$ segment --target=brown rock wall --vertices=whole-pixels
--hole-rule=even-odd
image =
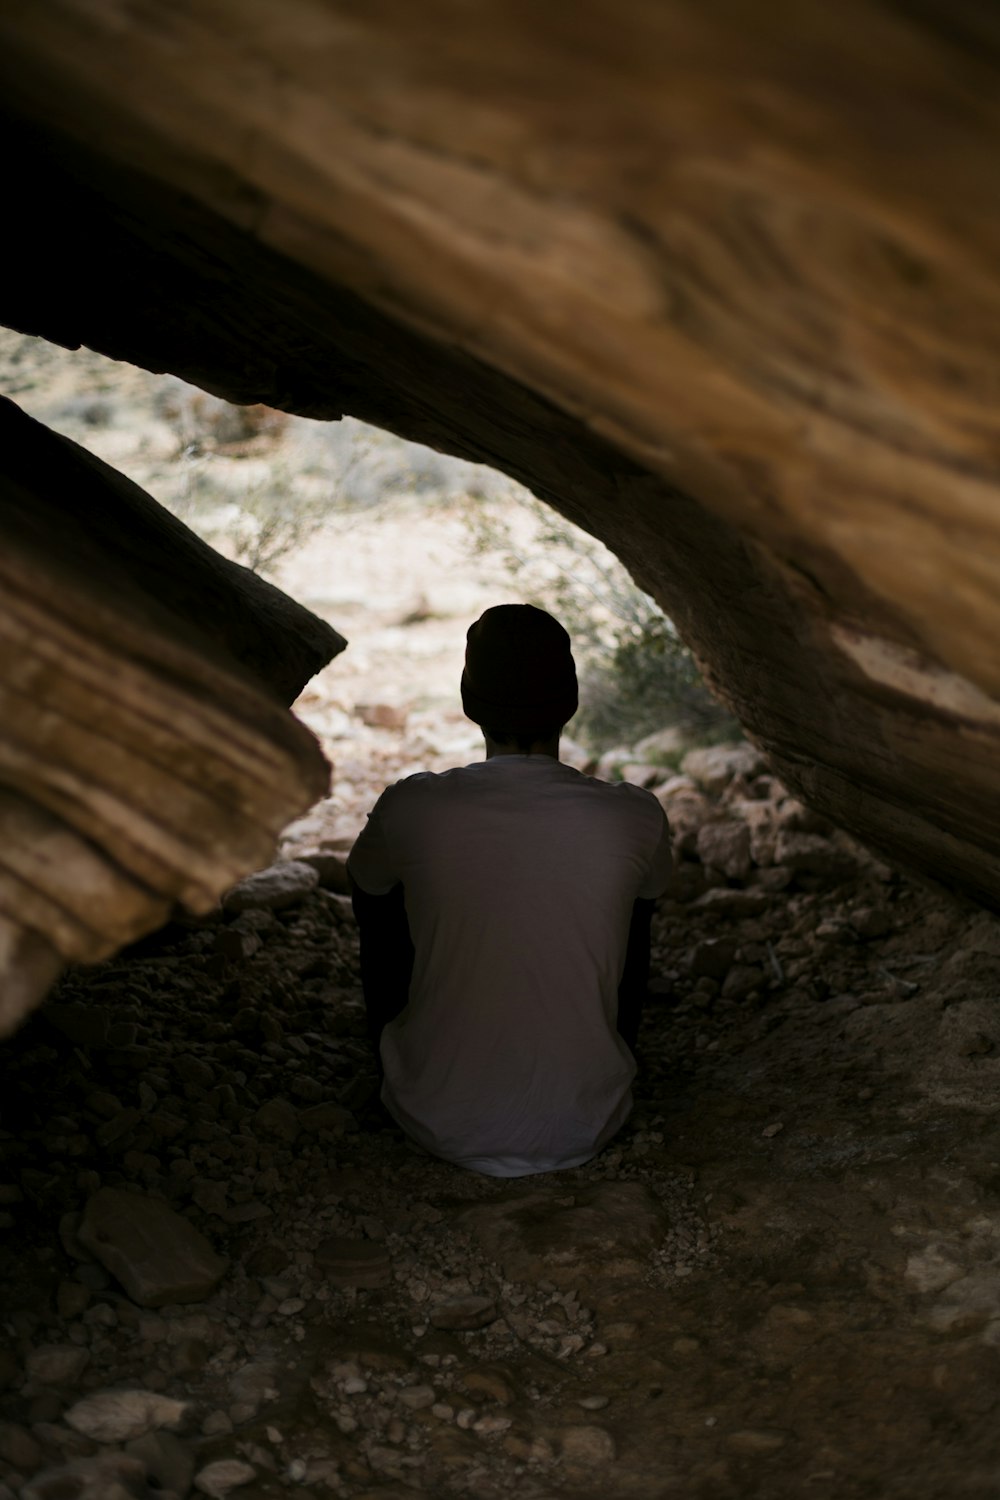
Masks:
[[[1000,678],[1000,539],[995,392],[1000,366],[997,36],[981,6],[924,4],[908,10],[863,0],[832,10],[788,4],[764,17],[733,0],[527,8],[517,0],[484,0],[474,15],[449,0],[365,10],[328,0],[251,12],[229,0],[189,11],[159,1],[125,15],[69,0],[54,10],[14,5],[0,20],[8,99],[22,144],[12,186],[26,226],[0,309],[10,323],[180,373],[226,395],[329,417],[345,409],[414,437],[502,466],[607,541],[672,614],[716,684],[787,781],[815,806],[896,857],[994,904],[1000,897],[997,751]],[[81,232],[68,258],[56,232],[65,214]]]

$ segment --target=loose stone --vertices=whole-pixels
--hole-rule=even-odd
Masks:
[[[249,1483],[256,1478],[256,1469],[249,1463],[236,1459],[221,1459],[213,1462],[201,1469],[194,1477],[194,1487],[198,1492],[207,1496],[212,1500],[225,1500],[232,1490]]]
[[[735,1452],[750,1455],[777,1451],[785,1445],[786,1437],[784,1433],[768,1430],[747,1429],[730,1433],[726,1439],[727,1445]]]
[[[70,1344],[42,1345],[30,1353],[25,1360],[26,1372],[30,1378],[46,1385],[58,1385],[69,1384],[77,1380],[91,1359],[89,1350]]]
[[[178,1426],[189,1412],[188,1403],[148,1390],[107,1390],[94,1393],[81,1399],[65,1413],[64,1420],[74,1430],[98,1442],[119,1443],[139,1437],[157,1428]]]
[[[452,1298],[440,1302],[431,1308],[429,1318],[431,1325],[439,1330],[462,1331],[473,1331],[483,1328],[497,1320],[497,1309],[495,1303],[485,1296],[472,1295]]]
[[[277,910],[290,906],[304,899],[319,884],[319,872],[310,865],[297,861],[285,861],[251,875],[232,888],[223,899],[223,910],[235,913],[258,908]]]
[[[144,1462],[119,1451],[74,1459],[63,1465],[45,1470],[35,1475],[20,1489],[19,1500],[134,1500],[146,1492]]]
[[[372,1289],[387,1285],[390,1275],[390,1257],[384,1245],[368,1240],[334,1237],[322,1242],[315,1251],[315,1263],[323,1270],[334,1284],[339,1286]]]
[[[22,1426],[12,1423],[0,1423],[0,1460],[24,1472],[34,1471],[42,1461],[42,1450],[37,1440]]]
[[[181,1497],[189,1492],[195,1465],[194,1456],[190,1449],[170,1432],[159,1431],[149,1433],[128,1443],[126,1451],[129,1455],[142,1461],[150,1478],[155,1481],[161,1491],[172,1491]]]
[[[512,1418],[493,1413],[489,1413],[476,1420],[473,1424],[473,1430],[481,1435],[492,1435],[508,1430],[512,1424]]]
[[[398,1394],[398,1398],[401,1404],[411,1410],[420,1410],[432,1406],[435,1400],[435,1392],[430,1385],[423,1384],[403,1388]]]
[[[560,1449],[563,1457],[568,1463],[579,1465],[601,1464],[615,1461],[616,1447],[612,1435],[604,1428],[594,1425],[569,1426],[560,1432]]]
[[[192,1303],[208,1297],[225,1274],[228,1262],[217,1254],[204,1236],[160,1198],[103,1187],[89,1199],[79,1231],[79,1240],[118,1279],[132,1300],[145,1307],[158,1307],[171,1302]]]

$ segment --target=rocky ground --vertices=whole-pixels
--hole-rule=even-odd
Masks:
[[[586,1168],[510,1182],[476,1177],[419,1155],[375,1110],[336,807],[298,825],[287,848],[301,856],[243,884],[210,920],[174,925],[106,965],[71,974],[41,1013],[0,1053],[2,1280],[0,1496],[4,1500],[169,1500],[169,1496],[307,1497],[636,1497],[995,1497],[1000,1481],[996,1412],[1000,1365],[1000,1004],[1000,923],[893,874],[792,801],[747,746],[689,756],[682,776],[632,760],[625,774],[654,784],[675,826],[679,859],[675,889],[659,913],[635,1113],[623,1133]]]

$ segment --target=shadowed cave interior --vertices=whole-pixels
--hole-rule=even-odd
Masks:
[[[0,576],[0,1500],[161,1500],[190,1496],[499,1497],[992,1496],[1000,1300],[1000,1006],[996,464],[996,31],[978,6],[852,4],[835,25],[790,6],[781,25],[751,23],[739,5],[584,6],[574,22],[490,0],[473,35],[443,2],[374,18],[312,0],[281,26],[265,5],[250,28],[229,0],[202,18],[156,5],[117,18],[69,0],[47,19],[16,6],[1,20],[11,214],[0,315],[9,328],[176,376],[227,400],[334,422],[345,413],[509,475],[608,545],[669,615],[748,738],[648,763],[635,743],[605,773],[642,777],[664,803],[676,837],[676,883],[658,911],[634,1116],[585,1168],[510,1183],[466,1175],[414,1152],[375,1108],[335,787],[355,763],[395,764],[401,726],[357,716],[328,768],[313,736],[287,709],[317,673],[350,673],[341,627],[211,549],[114,467],[4,401]]]
[[[935,1486],[992,1449],[981,1393],[995,1357],[992,1211],[1000,1180],[995,1130],[1000,932],[994,918],[887,865],[788,792],[749,743],[677,751],[659,765],[655,744],[596,756],[568,743],[583,767],[648,783],[667,808],[678,854],[674,888],[658,912],[634,1116],[587,1168],[511,1183],[475,1177],[417,1154],[377,1109],[343,857],[378,785],[413,763],[445,764],[462,717],[454,705],[408,721],[360,701],[323,744],[341,778],[363,778],[352,802],[326,798],[282,834],[276,887],[251,877],[203,916],[183,915],[102,963],[73,968],[2,1052],[4,1287],[0,1479],[14,1496],[201,1493],[341,1495],[587,1495],[613,1483],[621,1494],[660,1495],[666,1482],[703,1494],[800,1494],[802,1483],[839,1495],[847,1482],[916,1483],[896,1435]],[[34,344],[8,375],[30,406]],[[117,428],[144,420],[126,404]],[[869,1420],[877,1400],[893,1432]]]

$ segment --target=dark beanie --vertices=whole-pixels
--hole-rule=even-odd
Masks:
[[[507,604],[489,608],[468,630],[466,655],[461,687],[464,712],[474,722],[489,729],[519,732],[560,728],[574,715],[578,705],[577,679],[569,635],[556,619],[543,610],[527,604]]]

